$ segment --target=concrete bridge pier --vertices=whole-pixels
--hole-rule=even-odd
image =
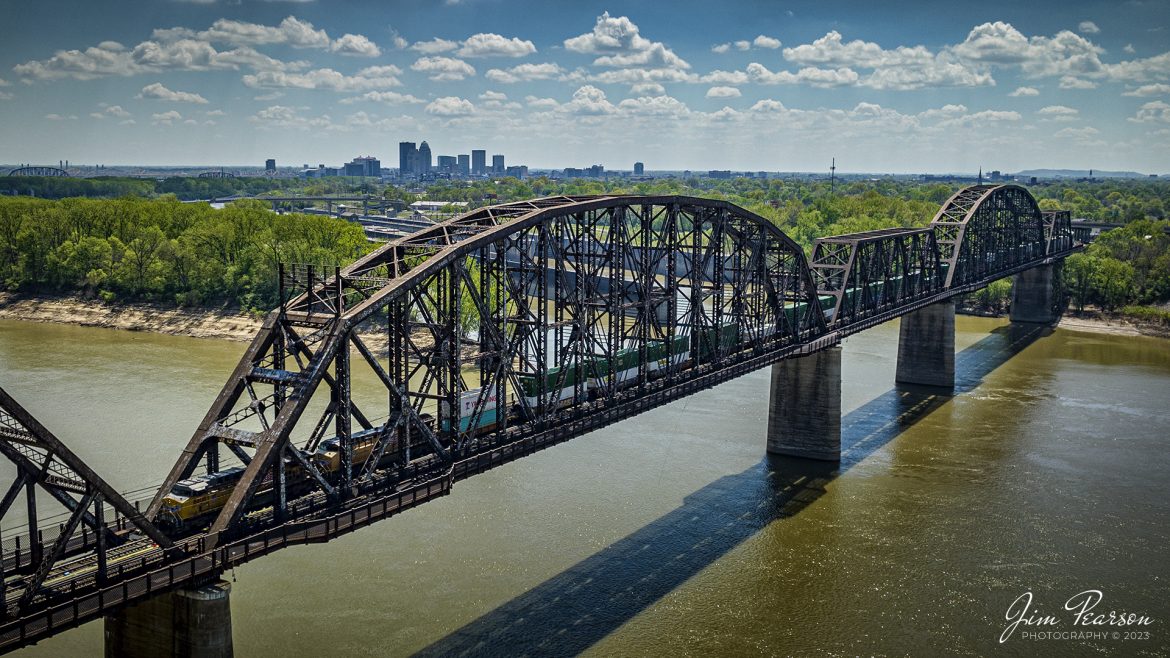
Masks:
[[[105,658],[142,658],[164,656],[191,658],[232,658],[233,652],[230,605],[230,583],[222,580],[202,587],[177,589],[121,610],[105,618]]]
[[[955,378],[955,306],[951,300],[930,305],[901,317],[896,376],[897,383],[931,386],[953,389]]]
[[[1057,289],[1060,274],[1059,263],[1054,263],[1023,271],[1013,277],[1012,296],[1010,311],[1010,321],[1017,322],[1042,323],[1046,324],[1054,322],[1059,318],[1056,301]]]
[[[772,366],[767,448],[769,453],[828,461],[840,461],[841,449],[841,347],[835,346],[807,356],[785,359]]]

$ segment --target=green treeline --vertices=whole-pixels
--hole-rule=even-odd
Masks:
[[[368,182],[355,184],[352,179],[332,178],[310,181],[299,179],[252,177],[224,178],[172,177],[162,179],[130,177],[100,177],[88,178],[0,176],[0,194],[28,196],[49,199],[59,199],[75,197],[100,198],[118,198],[128,196],[151,198],[171,194],[181,200],[202,200],[239,195],[250,196],[272,193],[277,194],[294,191],[317,195],[350,193],[356,191],[376,193],[378,186]]]
[[[1116,311],[1131,305],[1161,304],[1170,300],[1170,236],[1166,232],[1170,227],[1170,221],[1139,220],[1101,234],[1083,253],[1070,256],[1064,264],[1064,281],[1073,305],[1081,312],[1089,304],[1095,305],[1106,311]]]
[[[809,252],[816,237],[898,226],[924,226],[961,184],[888,178],[839,180],[833,189],[828,181],[808,178],[760,179],[663,178],[650,181],[533,178],[525,180],[439,181],[422,188],[400,188],[366,179],[169,178],[165,179],[111,178],[0,178],[0,192],[28,194],[10,186],[33,185],[37,196],[121,196],[104,200],[70,198],[54,202],[20,196],[0,198],[0,289],[73,291],[112,299],[157,300],[190,305],[231,303],[250,308],[268,309],[274,304],[277,262],[345,263],[369,249],[358,226],[319,216],[275,215],[262,204],[235,203],[223,211],[175,201],[238,194],[276,193],[309,195],[366,193],[409,202],[420,199],[467,202],[470,208],[543,196],[615,194],[682,195],[728,200],[772,221]],[[1136,305],[1161,305],[1170,300],[1170,239],[1164,232],[1166,212],[1170,205],[1170,182],[1159,180],[1109,180],[1092,182],[1064,181],[1028,186],[1043,208],[1068,208],[1077,217],[1127,225],[1106,233],[1084,253],[1068,259],[1064,279],[1075,307],[1096,306],[1111,312]],[[1005,280],[967,297],[969,307],[1000,313],[1007,307],[1011,287]]]
[[[155,301],[185,305],[232,304],[246,309],[267,310],[277,305],[277,265],[282,262],[333,264],[348,263],[371,248],[360,226],[339,219],[313,215],[280,215],[270,212],[262,202],[242,202],[218,211],[205,204],[184,204],[173,199],[149,200],[130,198],[111,200],[71,199],[52,201],[17,197],[0,199],[0,288],[12,291],[49,291],[78,292],[106,299]]]

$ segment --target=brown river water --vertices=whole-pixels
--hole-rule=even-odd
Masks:
[[[1003,320],[958,317],[955,396],[896,389],[893,382],[898,332],[893,321],[844,342],[842,443],[846,451],[840,466],[764,456],[769,374],[759,371],[457,484],[451,495],[326,544],[287,549],[229,572],[236,656],[659,655],[1168,655],[1170,643],[1170,341],[1152,338],[1013,328]],[[120,491],[144,489],[161,481],[246,346],[242,343],[0,320],[0,383]],[[86,656],[102,652],[102,624],[94,622],[18,652],[17,656]],[[1152,622],[1143,626],[1077,626],[1066,601],[1090,589],[1103,596],[1092,613],[1139,613]],[[1031,591],[1029,614],[1050,615],[1056,625],[1020,626],[1001,644],[1012,603]]]

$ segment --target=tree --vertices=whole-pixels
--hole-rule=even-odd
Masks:
[[[1133,281],[1134,271],[1131,265],[1110,257],[1100,258],[1094,273],[1093,284],[1099,304],[1103,310],[1113,311],[1129,303],[1134,298]]]
[[[1062,269],[1065,286],[1069,293],[1072,302],[1079,312],[1083,312],[1086,304],[1090,302],[1098,259],[1088,254],[1078,253],[1067,258]]]

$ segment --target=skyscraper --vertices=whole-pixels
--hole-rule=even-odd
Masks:
[[[482,175],[485,173],[486,165],[486,150],[472,150],[471,157],[471,173],[474,175]]]
[[[501,154],[494,154],[492,157],[492,172],[496,174],[503,174],[505,171],[505,156]]]
[[[416,148],[414,142],[400,142],[399,148],[400,160],[399,168],[400,176],[406,176],[414,173],[415,167]]]
[[[427,174],[431,171],[432,161],[431,149],[425,140],[419,145],[416,157],[416,173],[421,176]]]
[[[635,162],[633,169],[634,176],[644,176],[644,163],[640,162]]]
[[[380,176],[381,165],[379,159],[369,156],[363,157],[356,157],[351,162],[344,165],[344,176],[370,177],[375,177]]]
[[[458,157],[458,172],[463,176],[468,176],[470,173],[470,155],[466,154],[460,154]]]
[[[265,170],[271,172],[275,172],[276,168],[276,160],[271,158],[266,160],[265,166]]]
[[[457,159],[453,156],[439,155],[437,158],[437,172],[451,174],[456,173],[457,165]]]

